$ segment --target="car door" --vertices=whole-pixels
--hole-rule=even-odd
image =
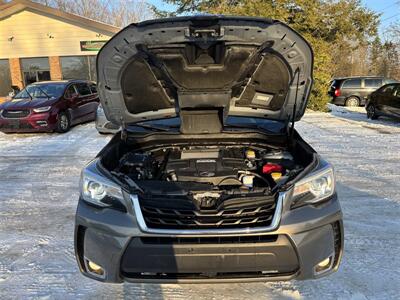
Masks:
[[[79,119],[80,114],[79,109],[80,103],[79,94],[76,88],[75,84],[70,84],[67,88],[64,95],[64,100],[65,98],[67,108],[70,114],[72,124],[74,124],[77,119]]]
[[[380,78],[365,78],[364,81],[364,88],[361,95],[365,102],[371,93],[375,91],[381,86],[382,86],[382,79]]]
[[[391,108],[393,101],[393,96],[395,85],[396,84],[388,84],[379,89],[376,99],[377,100],[376,107],[377,107],[379,111],[383,112],[384,114],[391,115],[392,113],[392,108]]]
[[[93,113],[93,117],[95,117],[95,114],[97,110],[98,106],[100,102],[97,90],[97,86],[96,83],[90,81],[89,86],[92,93],[91,102],[91,110]]]
[[[393,91],[393,95],[391,103],[391,110],[394,116],[396,117],[400,117],[400,84],[396,84]]]
[[[97,96],[93,95],[88,83],[84,82],[79,82],[81,83],[76,83],[76,87],[79,94],[79,117],[81,121],[86,121],[90,115],[91,114],[93,114],[93,99]]]
[[[346,79],[343,83],[341,89],[344,97],[345,96],[347,98],[351,96],[355,96],[359,98],[362,102],[362,98],[361,94],[363,89],[362,86],[362,82],[361,78],[349,78],[351,79]]]

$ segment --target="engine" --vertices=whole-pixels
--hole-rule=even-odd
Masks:
[[[231,146],[233,147],[187,148],[169,148],[156,150],[143,153],[127,153],[121,158],[118,171],[128,175],[132,180],[159,180],[171,182],[192,182],[209,184],[215,187],[239,187],[243,188],[264,187],[271,187],[281,180],[285,178],[286,175],[297,167],[293,162],[293,158],[290,153],[283,151],[277,151]]]

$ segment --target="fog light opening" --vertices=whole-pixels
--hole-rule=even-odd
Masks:
[[[319,262],[314,268],[314,273],[317,275],[328,271],[332,268],[334,259],[334,255],[333,254]]]
[[[105,271],[101,266],[90,260],[86,258],[84,259],[87,272],[97,277],[101,278],[105,278]]]
[[[36,121],[37,125],[44,127],[48,126],[48,125],[47,121],[37,121],[37,123]]]

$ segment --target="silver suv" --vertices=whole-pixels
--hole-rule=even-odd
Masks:
[[[200,16],[156,20],[130,25],[117,34],[103,47],[98,56],[98,87],[105,114],[110,121],[123,128],[82,172],[80,197],[76,215],[75,245],[77,262],[83,275],[103,282],[217,282],[260,281],[319,278],[330,274],[338,269],[343,250],[342,214],[335,188],[335,179],[332,166],[317,154],[296,132],[294,125],[304,114],[312,84],[313,55],[310,45],[297,33],[281,22],[267,19],[242,17]]]

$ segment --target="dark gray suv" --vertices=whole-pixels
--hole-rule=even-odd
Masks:
[[[332,166],[316,153],[299,135],[293,126],[304,114],[312,84],[313,55],[310,45],[297,33],[281,22],[268,19],[241,17],[199,16],[154,20],[130,25],[117,34],[103,47],[98,56],[98,88],[105,115],[112,122],[123,128],[82,172],[80,197],[76,215],[75,244],[77,262],[82,273],[91,278],[106,282],[223,282],[282,280],[319,278],[338,270],[343,250],[342,214],[335,188],[335,178]]]
[[[337,105],[343,105],[353,107],[364,106],[370,94],[382,86],[389,83],[394,83],[397,81],[392,79],[382,77],[370,76],[364,77],[349,77],[337,78],[332,80],[328,94],[332,97],[330,102]]]

